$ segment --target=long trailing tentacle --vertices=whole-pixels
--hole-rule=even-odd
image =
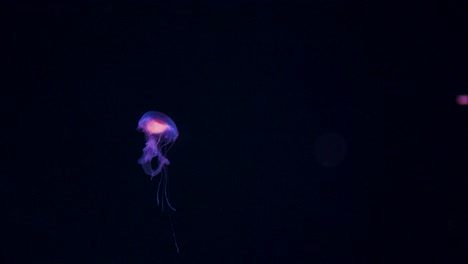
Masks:
[[[164,168],[163,173],[162,178],[163,176],[165,181],[164,186],[164,193],[166,202],[169,207],[170,208],[174,211],[176,211],[176,209],[171,205],[169,201],[167,192],[168,178],[166,170]]]
[[[162,180],[163,182],[163,177],[160,177],[160,178],[157,190],[157,203],[158,207],[160,204],[159,195],[161,184]]]

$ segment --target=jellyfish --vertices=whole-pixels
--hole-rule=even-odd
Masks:
[[[170,163],[166,156],[166,153],[178,137],[178,131],[174,122],[166,115],[160,112],[153,111],[149,111],[140,118],[137,129],[143,132],[146,138],[146,145],[143,151],[143,155],[137,162],[142,165],[143,171],[153,179],[154,176],[161,174],[158,185],[157,192],[157,206],[161,205],[163,211],[165,202],[168,207],[174,211],[177,211],[170,203],[168,198],[167,191],[168,178],[167,174],[166,167]],[[157,164],[156,168],[151,167],[153,158],[157,158]]]
[[[169,163],[166,154],[169,149],[178,137],[178,131],[174,122],[166,115],[162,113],[154,111],[149,111],[140,118],[137,129],[142,131],[145,135],[146,139],[146,145],[143,151],[143,155],[137,162],[142,165],[143,171],[153,179],[154,176],[161,174],[158,185],[157,194],[157,206],[161,205],[162,210],[164,211],[164,203],[166,203],[168,207],[174,211],[177,211],[170,203],[168,198],[167,191],[168,178],[166,168]],[[179,249],[172,221],[170,221],[174,243],[177,253],[179,253]],[[154,158],[157,158],[157,166],[154,170],[151,163]]]

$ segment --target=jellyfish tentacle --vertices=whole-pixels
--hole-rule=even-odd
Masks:
[[[160,205],[159,194],[161,186],[161,183],[163,179],[162,178],[161,176],[160,178],[157,190],[157,203],[158,207]]]
[[[168,178],[166,173],[165,172],[163,176],[165,179],[164,187],[164,191],[165,199],[167,204],[170,208],[171,209],[174,211],[176,211],[176,209],[170,204],[167,193]]]

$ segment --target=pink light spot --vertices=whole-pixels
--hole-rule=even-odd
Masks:
[[[468,105],[468,95],[458,95],[456,100],[457,102],[457,104],[462,105]]]
[[[146,125],[146,130],[152,134],[160,134],[168,129],[169,127],[167,124],[158,122],[157,120],[150,120]]]

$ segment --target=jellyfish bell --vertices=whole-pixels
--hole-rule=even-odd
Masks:
[[[145,133],[146,137],[154,136],[158,136],[163,137],[166,141],[173,142],[177,139],[178,135],[178,131],[176,126],[173,120],[166,115],[160,112],[153,111],[149,111],[142,116],[139,121],[137,129]]]

